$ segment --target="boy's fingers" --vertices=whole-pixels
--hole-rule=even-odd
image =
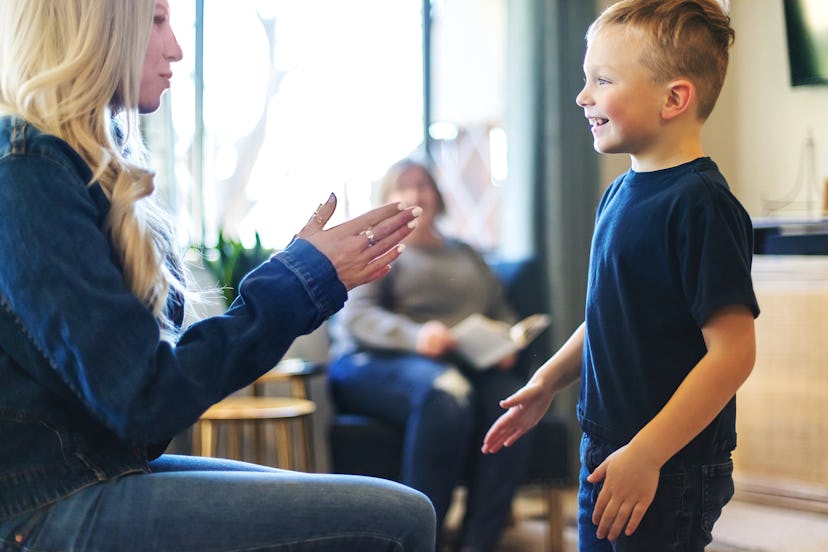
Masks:
[[[616,512],[608,531],[608,539],[615,541],[622,532],[627,524],[632,508],[625,503],[623,503]]]
[[[625,534],[628,536],[632,535],[637,529],[644,515],[647,510],[647,506],[643,506],[639,503],[634,507],[630,517],[630,519],[626,527]]]
[[[605,462],[603,462],[587,477],[587,481],[593,484],[599,482],[604,479],[606,470]]]

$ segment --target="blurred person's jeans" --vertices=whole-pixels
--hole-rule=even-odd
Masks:
[[[402,482],[425,493],[435,506],[439,532],[452,500],[454,488],[462,481],[467,490],[463,528],[461,532],[462,546],[475,550],[493,550],[509,516],[512,498],[524,471],[531,443],[529,435],[497,453],[484,455],[480,451],[485,433],[494,421],[505,412],[498,404],[522,386],[524,380],[516,373],[494,369],[483,371],[459,371],[453,364],[412,353],[360,352],[339,357],[329,365],[329,379],[336,404],[342,411],[376,417],[405,431],[402,455]]]
[[[434,547],[434,511],[427,498],[420,493],[396,483],[373,478],[293,472],[221,459],[166,455],[151,463],[153,473],[129,475],[85,488],[51,506],[0,523],[0,550],[73,551],[252,551],[339,552],[346,551],[431,552]],[[22,544],[15,543],[15,535],[23,535]]]
[[[592,514],[603,482],[594,485],[586,481],[587,476],[617,448],[600,442],[584,434],[580,446],[581,464],[578,503],[578,528],[579,548],[580,552],[701,552],[712,540],[712,530],[723,509],[734,493],[732,462],[728,453],[708,464],[685,463],[673,458],[662,468],[655,497],[634,534],[628,537],[623,534],[614,542],[596,537],[597,526],[592,523]]]

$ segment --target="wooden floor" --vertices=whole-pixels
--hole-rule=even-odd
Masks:
[[[828,552],[828,515],[808,512],[781,509],[733,500],[727,505],[714,529],[714,542],[707,548],[707,552]],[[505,532],[497,552],[544,552],[544,538],[543,503],[538,492],[533,489],[523,489],[517,499],[515,508],[516,520]],[[566,552],[577,552],[577,532],[575,526],[576,498],[573,491],[567,495],[564,507],[568,522],[565,538]],[[462,514],[462,507],[455,505],[449,515],[449,525],[456,524]],[[455,504],[462,502],[462,489]]]

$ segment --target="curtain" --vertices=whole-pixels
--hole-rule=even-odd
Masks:
[[[552,330],[547,338],[547,359],[583,321],[588,259],[596,205],[600,194],[599,162],[582,110],[574,101],[583,84],[582,62],[585,49],[585,31],[597,14],[596,2],[581,0],[511,0],[509,8],[509,34],[510,38],[507,122],[510,139],[509,153],[510,181],[526,184],[514,186],[509,202],[526,206],[524,213],[532,213],[528,219],[531,247],[540,260],[546,289],[539,290],[539,311],[548,312],[552,318]],[[556,399],[552,410],[565,417],[571,426],[574,441],[580,434],[575,417],[577,386],[573,386]],[[514,239],[514,229],[522,227],[518,221],[503,225],[513,237],[503,236],[503,249],[517,251],[527,240]],[[573,444],[573,465],[577,467],[577,440]]]

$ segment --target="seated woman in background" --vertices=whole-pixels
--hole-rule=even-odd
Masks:
[[[385,278],[351,291],[344,309],[331,320],[332,345],[329,378],[334,399],[340,411],[373,416],[405,430],[401,481],[425,493],[436,507],[438,530],[443,523],[457,484],[462,480],[468,491],[458,548],[465,551],[491,551],[496,546],[510,511],[511,501],[528,454],[527,443],[519,443],[499,455],[481,455],[480,448],[486,428],[503,413],[498,401],[522,386],[524,379],[512,371],[516,358],[511,356],[489,370],[473,370],[452,354],[456,343],[450,327],[475,312],[510,323],[516,318],[505,300],[502,285],[480,254],[469,245],[443,235],[437,228],[437,218],[445,212],[445,204],[432,174],[426,166],[407,158],[391,166],[380,183],[380,202],[403,201],[418,205],[424,210],[415,229],[404,241],[408,249]]]
[[[168,0],[1,0],[0,11],[0,391],[0,550],[76,551],[203,551],[244,550],[430,552],[434,547],[435,514],[426,496],[401,484],[364,477],[298,473],[226,460],[161,454],[169,440],[192,425],[209,406],[250,383],[275,365],[295,338],[314,329],[344,304],[348,290],[386,274],[419,210],[389,204],[330,229],[324,228],[336,205],[332,195],[284,250],[249,273],[240,286],[240,296],[225,313],[180,329],[187,288],[171,225],[153,201],[153,174],[143,165],[138,113],[155,110],[172,74],[170,66],[183,55],[170,26]],[[116,113],[130,122],[116,129],[112,119]],[[371,241],[362,231],[372,228]]]

